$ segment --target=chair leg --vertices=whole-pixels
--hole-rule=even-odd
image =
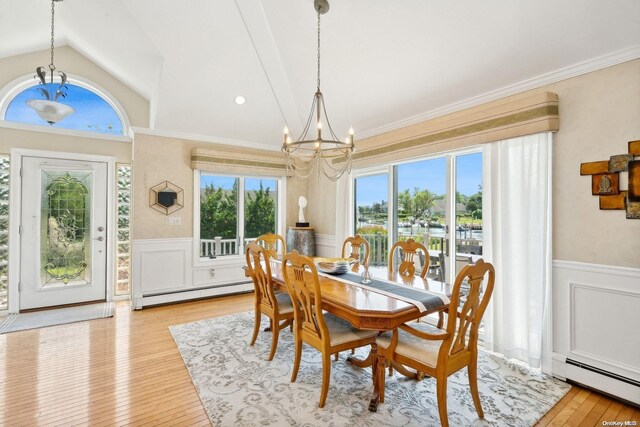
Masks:
[[[297,377],[298,372],[300,365],[301,358],[302,342],[297,333],[296,332],[295,341],[295,345],[294,364],[291,377],[291,382],[295,382]]]
[[[444,321],[444,314],[441,310],[438,314],[438,319],[437,328],[442,328]]]
[[[339,352],[336,352],[334,355],[334,360],[337,361],[339,360]]]
[[[279,322],[275,322],[271,321],[274,326],[272,330],[272,340],[270,353],[268,358],[268,362],[272,360],[275,354],[277,348],[279,335],[280,328],[279,326]]]
[[[322,384],[320,400],[319,404],[319,408],[323,408],[325,404],[326,398],[327,397],[331,371],[331,354],[322,354],[323,373]]]
[[[477,361],[472,361],[468,366],[468,375],[470,387],[471,394],[473,399],[474,405],[478,414],[479,418],[483,419],[484,415],[478,391],[477,378]]]
[[[443,378],[438,378],[436,382],[437,382],[437,400],[438,410],[442,427],[448,427],[448,420],[446,399],[447,397],[447,378],[446,376]]]
[[[260,310],[256,308],[255,313],[255,317],[253,335],[250,343],[250,347],[254,345],[257,338],[261,322],[261,314]]]

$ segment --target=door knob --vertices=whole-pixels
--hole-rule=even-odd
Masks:
[[[102,241],[104,240],[104,237],[102,236],[100,236],[96,238],[93,240]]]
[[[100,232],[104,231],[104,227],[103,226],[99,226],[97,230]]]

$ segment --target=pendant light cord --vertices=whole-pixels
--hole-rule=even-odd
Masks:
[[[49,65],[49,69],[53,72],[56,68],[54,64],[54,26],[55,6],[55,2],[56,1],[52,0],[51,5],[51,62]]]
[[[317,14],[317,69],[317,90],[319,93],[320,89],[320,64],[321,60],[320,53],[320,19],[321,15],[319,11]]]

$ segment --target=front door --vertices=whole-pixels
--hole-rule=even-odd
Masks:
[[[106,300],[107,222],[107,163],[23,156],[22,162],[21,256],[20,287],[20,310],[102,300]]]

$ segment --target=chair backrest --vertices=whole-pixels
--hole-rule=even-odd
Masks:
[[[246,261],[248,270],[253,280],[256,294],[259,304],[270,309],[275,311],[277,307],[277,302],[274,289],[271,278],[270,257],[268,250],[254,242],[250,242],[246,248]]]
[[[398,266],[398,271],[401,276],[407,277],[411,277],[415,275],[414,257],[418,250],[422,250],[425,255],[425,260],[420,275],[423,279],[427,275],[429,264],[429,253],[425,246],[417,242],[416,242],[411,238],[405,241],[397,241],[392,247],[389,253],[389,261],[388,268],[390,272],[394,272],[394,260],[396,248],[400,248],[402,252],[402,259]]]
[[[255,240],[256,243],[264,247],[272,258],[281,259],[280,254],[284,255],[287,251],[286,242],[281,235],[271,233],[267,233],[260,236]],[[278,242],[280,242],[282,248],[282,252],[278,252]]]
[[[447,331],[450,335],[443,343],[440,350],[438,364],[441,357],[445,358],[464,350],[476,351],[479,325],[491,297],[494,285],[495,273],[493,265],[480,259],[474,264],[465,266],[457,276],[454,284],[448,312]],[[468,288],[468,293],[461,296],[461,292],[463,281]],[[461,300],[463,303],[460,308]]]
[[[305,332],[304,337],[314,339],[318,344],[322,342],[329,344],[329,333],[323,315],[321,305],[315,303],[321,301],[321,291],[317,271],[313,261],[308,257],[301,255],[295,250],[290,253],[286,254],[283,260],[283,276],[294,307],[294,321],[295,327]]]
[[[343,242],[341,256],[342,258],[346,258],[347,248],[349,244],[351,247],[351,254],[347,257],[357,260],[353,267],[354,272],[358,270],[360,263],[364,266],[368,266],[369,262],[370,254],[370,249],[369,242],[358,234],[354,235],[356,236],[349,237]],[[360,254],[362,247],[364,254],[362,258]]]

